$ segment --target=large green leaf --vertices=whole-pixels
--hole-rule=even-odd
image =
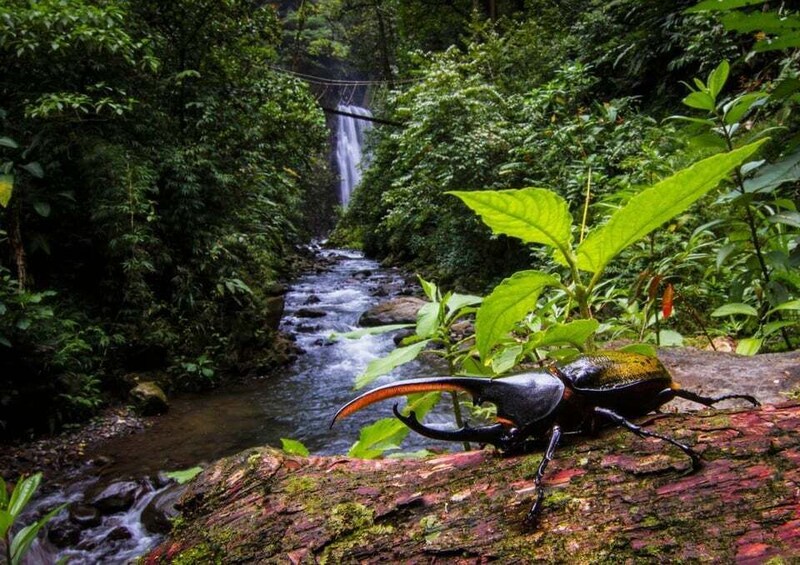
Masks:
[[[589,234],[577,249],[578,267],[589,272],[600,272],[620,252],[663,224],[686,210],[701,197],[714,188],[734,168],[751,156],[767,140],[761,140],[733,151],[712,156],[697,163],[646,189],[632,198],[625,206],[614,213],[607,224]]]
[[[376,335],[413,327],[413,324],[391,324],[393,325],[388,325],[364,328],[345,333],[331,333],[328,339],[335,340],[340,338],[353,339],[359,339],[362,337],[369,335]]]
[[[502,281],[483,302],[477,313],[476,320],[476,343],[481,358],[485,360],[492,347],[534,308],[541,293],[547,287],[561,285],[560,281],[551,275],[536,271],[521,271]]]
[[[417,357],[422,350],[426,347],[430,340],[424,340],[411,345],[394,349],[390,354],[382,358],[376,359],[369,363],[365,372],[356,378],[355,389],[359,389],[364,387],[378,377],[388,373],[398,366],[411,361]]]
[[[684,11],[687,13],[693,13],[707,11],[724,11],[747,6],[762,4],[766,2],[766,0],[705,0],[692,7]]]
[[[585,320],[577,320],[567,323],[554,325],[541,332],[537,333],[531,341],[532,347],[544,347],[554,345],[573,345],[580,348],[584,346],[589,337],[593,335],[599,327],[599,321],[592,319]]]
[[[492,191],[476,191],[472,192],[458,191],[448,192],[458,197],[482,218],[494,233],[516,237],[528,243],[541,243],[566,252],[570,247],[572,219],[565,199],[550,190],[539,188],[527,188],[516,190]]]
[[[9,174],[0,174],[0,206],[5,208],[8,204],[11,198],[14,182],[14,176]]]
[[[417,313],[416,324],[416,332],[417,336],[423,339],[432,337],[438,327],[440,311],[442,307],[441,303],[437,302],[430,302],[423,305]]]
[[[8,510],[12,518],[16,518],[29,502],[31,498],[38,488],[42,478],[42,473],[38,473],[21,480],[16,484],[9,501]]]
[[[729,303],[715,309],[711,314],[712,317],[720,317],[732,315],[742,315],[756,317],[758,316],[758,311],[752,306],[742,303]]]

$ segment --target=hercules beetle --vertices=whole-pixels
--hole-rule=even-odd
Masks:
[[[388,398],[427,391],[462,391],[471,394],[476,405],[486,401],[497,405],[497,424],[449,429],[421,424],[412,410],[408,416],[401,415],[395,403],[393,410],[396,417],[417,433],[434,439],[463,442],[468,441],[492,445],[505,452],[517,452],[523,450],[527,441],[547,438],[548,445],[535,475],[535,500],[526,517],[527,522],[533,522],[540,511],[544,493],[541,483],[546,469],[563,434],[593,432],[603,422],[620,425],[639,436],[659,438],[682,450],[691,460],[691,471],[697,470],[701,464],[700,457],[692,448],[672,438],[641,428],[628,419],[644,416],[677,397],[709,406],[726,399],[743,399],[758,407],[759,403],[753,396],[735,394],[716,397],[706,397],[681,389],[657,358],[638,354],[608,351],[580,357],[567,364],[495,379],[464,377],[417,378],[385,385],[361,395],[344,406],[334,416],[333,423],[371,404]]]

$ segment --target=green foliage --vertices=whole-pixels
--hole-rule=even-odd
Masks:
[[[174,471],[164,473],[167,477],[174,480],[180,484],[185,484],[191,480],[200,473],[203,469],[199,466],[195,466],[190,468]]]
[[[442,358],[447,362],[449,374],[455,374],[468,365],[471,353],[465,342],[472,340],[471,336],[456,341],[453,337],[453,325],[472,315],[482,299],[476,296],[448,292],[443,295],[437,285],[420,277],[420,282],[429,301],[418,311],[415,329],[415,334],[405,339],[406,344],[395,349],[386,356],[372,361],[364,372],[356,378],[355,389],[362,388],[380,376],[388,374],[397,367],[415,360],[424,351]],[[359,440],[350,451],[350,455],[355,457],[372,458],[382,455],[384,451],[397,448],[408,433],[408,428],[396,418],[380,420],[369,426],[362,428]],[[440,399],[441,393],[436,392],[409,396],[409,401],[404,410],[405,415],[413,411],[421,419]],[[461,423],[461,410],[457,398],[453,393],[453,407],[457,422]],[[405,326],[389,325],[371,331],[393,331]],[[361,332],[354,332],[355,335],[366,335]]]
[[[385,418],[361,429],[359,439],[349,450],[348,455],[352,457],[371,459],[381,456],[387,451],[399,449],[400,445],[410,431],[408,427],[396,418]],[[418,418],[423,418],[440,399],[441,393],[433,392],[408,396],[410,397],[407,404],[402,411],[407,416],[412,410]]]
[[[790,330],[797,329],[799,322],[789,311],[787,320],[780,306],[795,299],[800,291],[800,280],[796,275],[798,230],[797,205],[785,189],[798,179],[796,167],[800,153],[795,142],[791,142],[772,164],[762,160],[747,162],[736,174],[734,188],[719,200],[718,205],[727,207],[732,213],[716,227],[723,232],[720,246],[715,258],[717,270],[724,270],[732,284],[728,296],[729,303],[715,310],[712,316],[746,314],[745,322],[736,322],[730,328],[737,333],[750,333],[752,337],[741,342],[737,351],[742,354],[755,354],[768,338],[781,337],[786,348],[791,348]],[[714,148],[721,146],[730,150],[743,139],[749,140],[764,133],[752,127],[759,111],[771,102],[772,95],[766,89],[729,96],[722,95],[730,74],[730,65],[724,61],[710,73],[706,82],[696,78],[690,94],[684,99],[684,104],[707,114],[702,118],[679,116],[673,118],[689,122],[704,145]]]
[[[26,478],[18,480],[9,498],[5,481],[0,476],[0,538],[5,548],[4,555],[6,562],[10,565],[15,565],[19,564],[42,528],[64,508],[67,504],[56,507],[38,520],[22,528],[12,536],[12,528],[19,516],[24,510],[39,487],[42,477],[41,472]]]
[[[476,328],[478,349],[484,361],[488,360],[493,347],[536,306],[540,294],[546,287],[559,287],[567,304],[562,314],[567,319],[570,315],[570,303],[574,302],[580,316],[586,319],[592,318],[592,304],[596,299],[594,292],[608,263],[628,247],[683,211],[717,185],[736,166],[753,154],[762,144],[762,140],[731,152],[709,157],[642,191],[613,213],[606,223],[592,231],[574,248],[571,242],[571,222],[565,202],[550,203],[556,196],[535,188],[518,191],[471,193],[453,193],[479,214],[492,230],[516,236],[529,243],[542,243],[555,249],[569,268],[569,277],[564,283],[544,272],[522,271],[505,280],[485,299],[478,312]],[[583,280],[580,270],[593,273],[588,283]],[[526,202],[528,206],[519,206],[519,202]]]
[[[0,387],[9,433],[56,425],[91,413],[117,385],[116,375],[132,370],[168,369],[177,386],[195,388],[212,385],[232,370],[244,372],[269,368],[273,330],[268,324],[273,284],[286,270],[291,247],[304,236],[304,207],[319,176],[326,137],[323,117],[306,85],[271,70],[280,44],[280,25],[273,7],[240,0],[210,4],[196,0],[169,2],[12,1],[0,6],[0,96],[4,105],[0,151],[0,227],[8,237],[0,241],[0,301],[7,312],[0,312]],[[23,419],[34,397],[58,399],[48,409],[49,424]],[[26,305],[39,294],[51,313]]]
[[[309,450],[300,442],[296,440],[284,438],[281,438],[282,450],[286,453],[292,455],[309,456]]]

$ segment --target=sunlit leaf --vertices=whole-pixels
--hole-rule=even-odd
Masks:
[[[195,466],[193,467],[181,470],[167,472],[163,473],[169,478],[174,480],[180,484],[185,484],[191,480],[200,473],[203,469],[199,466]]]
[[[290,455],[309,456],[309,451],[305,445],[299,441],[287,438],[280,438],[282,445],[282,450],[286,453]]]
[[[38,488],[42,478],[41,472],[18,481],[11,495],[8,506],[8,510],[12,518],[16,518],[22,510],[27,505],[31,498]]]
[[[392,325],[388,325],[364,328],[344,333],[331,333],[328,339],[335,340],[340,338],[353,339],[357,339],[369,335],[377,335],[390,332],[414,327],[414,324],[394,324]]]
[[[450,314],[456,313],[463,308],[469,306],[474,306],[479,304],[483,301],[483,297],[456,293],[453,293],[451,297],[447,300],[446,305],[447,309]]]
[[[736,349],[736,353],[740,355],[748,356],[752,356],[757,354],[761,347],[763,343],[763,339],[757,338],[747,338],[739,341]]]
[[[659,344],[664,347],[678,347],[682,346],[684,342],[684,338],[679,332],[672,330],[667,329],[663,329],[659,331]]]
[[[733,151],[712,156],[696,163],[632,197],[624,207],[616,211],[605,225],[589,234],[577,249],[578,267],[584,270],[596,273],[603,270],[608,263],[623,250],[663,224],[686,210],[701,197],[714,188],[736,167],[757,151],[766,140],[762,140]]]
[[[432,337],[438,326],[441,304],[438,302],[429,302],[422,306],[417,313],[416,326],[416,335],[423,339]]]
[[[596,332],[599,327],[599,322],[593,318],[586,320],[576,320],[562,324],[555,324],[547,328],[545,331],[539,332],[532,338],[530,343],[534,347],[544,347],[556,345],[573,345],[579,348],[583,347],[588,339]]]
[[[739,303],[729,303],[715,309],[711,314],[712,317],[720,317],[732,315],[743,315],[757,317],[758,313],[754,307],[747,304]]]
[[[409,362],[415,359],[419,354],[426,347],[430,340],[425,340],[403,347],[396,348],[386,356],[370,362],[365,372],[356,378],[355,389],[359,389],[364,387],[378,377],[388,373],[398,366]]]
[[[536,271],[521,271],[501,282],[483,302],[476,315],[476,344],[481,358],[485,360],[492,347],[503,337],[520,321],[533,310],[542,291],[548,287],[560,285],[560,281],[551,275]]]
[[[694,13],[706,11],[725,11],[737,8],[766,3],[766,0],[704,0],[684,11],[687,13]]]
[[[516,364],[518,356],[523,352],[523,345],[516,345],[511,347],[505,347],[502,351],[492,358],[492,367],[493,373],[500,375],[512,369]]]
[[[724,120],[726,124],[730,125],[738,122],[747,115],[747,113],[755,107],[766,101],[768,94],[764,92],[748,93],[738,97],[725,106],[724,113]]]
[[[518,238],[527,243],[540,243],[566,252],[570,248],[572,219],[566,200],[551,190],[539,188],[526,188],[517,190],[464,192],[460,191],[448,192],[458,197],[482,218],[494,233],[507,235]]]
[[[684,105],[694,108],[709,111],[713,111],[715,106],[715,101],[709,93],[701,91],[695,91],[686,96],[682,101]]]
[[[9,174],[0,174],[0,206],[5,208],[8,204],[11,198],[14,184],[14,176]]]
[[[791,300],[780,304],[775,307],[768,312],[768,315],[778,311],[795,310],[800,310],[800,299],[794,299],[796,300]]]
[[[438,300],[438,288],[436,284],[432,282],[427,281],[420,276],[418,278],[425,294],[430,301],[434,302]]]
[[[730,68],[729,64],[725,59],[709,74],[708,87],[711,97],[715,100],[723,88],[728,78]]]

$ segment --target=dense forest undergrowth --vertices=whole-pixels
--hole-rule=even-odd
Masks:
[[[512,273],[530,268],[566,283],[571,275],[542,243],[484,223],[452,191],[544,188],[564,201],[573,223],[566,236],[577,244],[636,195],[690,165],[769,139],[726,169],[698,206],[683,210],[621,251],[586,297],[570,295],[572,286],[540,288],[527,308],[538,313],[508,327],[525,346],[505,348],[501,369],[543,353],[528,337],[584,318],[597,320],[596,337],[675,345],[695,335],[735,337],[743,353],[796,348],[800,335],[798,95],[798,11],[789,3],[726,0],[713,2],[491,0],[450,2],[326,0],[267,3],[245,1],[6,0],[0,7],[0,396],[0,436],[52,429],[87,418],[109,399],[129,389],[131,372],[157,372],[173,388],[203,388],[234,374],[266,371],[275,366],[274,298],[290,271],[293,249],[331,224],[332,172],[323,106],[349,93],[332,79],[357,79],[374,113],[399,125],[373,128],[371,164],[331,239],[337,244],[361,246],[369,254],[419,271],[442,286],[484,295]],[[453,296],[426,284],[429,301],[444,306]],[[653,203],[638,215],[659,212]]]

